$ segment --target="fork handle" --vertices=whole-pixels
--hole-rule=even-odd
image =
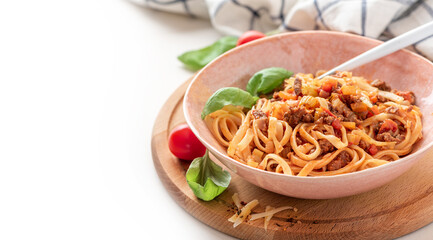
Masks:
[[[431,21],[405,33],[388,41],[365,52],[353,58],[334,68],[322,75],[318,77],[320,79],[326,76],[334,74],[338,71],[347,71],[368,63],[385,56],[419,41],[433,36],[433,21]]]

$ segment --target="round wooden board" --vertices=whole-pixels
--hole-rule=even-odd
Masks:
[[[170,152],[168,148],[168,136],[171,130],[179,124],[185,122],[183,114],[182,100],[190,79],[177,89],[167,101],[161,110],[155,123],[152,135],[152,152],[154,164],[161,180],[171,195],[179,205],[196,218],[210,226],[222,232],[241,239],[295,239],[392,239],[414,231],[433,221],[433,175],[431,171],[433,167],[433,151],[430,150],[426,157],[420,160],[418,164],[406,173],[391,183],[372,191],[354,196],[336,199],[324,200],[309,200],[287,197],[267,191],[247,182],[235,174],[231,172],[232,180],[227,190],[213,201],[205,202],[196,198],[186,182],[185,175],[188,163],[177,159]],[[257,198],[260,204],[253,212],[263,212],[267,205],[277,207],[289,205],[298,208],[297,212],[289,210],[278,213],[272,219],[266,232],[264,228],[262,219],[248,222],[234,228],[232,223],[228,222],[228,218],[233,215],[233,204],[231,198],[236,191],[239,195],[241,200],[247,202]]]

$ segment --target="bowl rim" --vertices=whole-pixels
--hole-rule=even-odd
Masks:
[[[182,105],[183,105],[184,116],[188,125],[196,136],[206,147],[214,155],[218,155],[217,158],[223,158],[229,161],[238,167],[250,169],[260,174],[269,175],[275,177],[279,177],[291,179],[310,181],[325,180],[333,180],[352,176],[355,177],[359,177],[363,175],[373,174],[374,172],[381,171],[382,168],[390,168],[402,164],[407,161],[416,157],[433,147],[433,142],[428,143],[423,147],[414,152],[407,155],[397,160],[376,167],[370,168],[360,171],[328,176],[301,176],[289,175],[273,172],[271,172],[252,167],[239,162],[232,158],[221,153],[201,136],[198,130],[194,127],[188,114],[186,100],[193,84],[204,71],[215,63],[221,61],[227,56],[243,48],[261,44],[263,42],[272,41],[279,38],[295,35],[306,35],[317,34],[343,36],[360,39],[374,43],[383,43],[383,41],[348,33],[319,30],[313,31],[301,31],[282,33],[255,40],[234,48],[224,53],[213,60],[195,74],[195,75],[189,84],[185,93]],[[427,63],[433,67],[433,63],[422,56],[410,51],[406,49],[401,49],[405,54],[409,54]],[[419,160],[415,158],[415,162]],[[410,169],[409,167],[406,171]]]

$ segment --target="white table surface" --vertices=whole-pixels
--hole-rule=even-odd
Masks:
[[[159,180],[152,162],[150,145],[152,128],[156,115],[165,101],[175,89],[193,73],[184,69],[176,57],[185,51],[209,44],[221,36],[205,21],[144,9],[125,1],[117,0],[76,0],[72,1],[46,0],[31,1],[1,1],[0,6],[0,208],[0,239],[200,239],[232,239],[226,235],[203,224],[184,211],[169,195]],[[431,239],[433,235],[433,224],[400,239]]]

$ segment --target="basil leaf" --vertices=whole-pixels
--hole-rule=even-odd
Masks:
[[[272,68],[267,68],[260,71],[253,75],[253,76],[249,81],[246,87],[246,89],[250,94],[254,95],[265,94],[269,93],[274,89],[281,85],[285,79],[290,78],[294,72],[287,71],[286,69],[275,67],[270,67]]]
[[[186,173],[186,178],[187,182],[194,193],[197,197],[205,201],[209,201],[213,199],[222,193],[229,185],[231,178],[230,172],[225,171],[218,165],[213,162],[210,158],[207,149],[204,156],[194,159]]]
[[[207,101],[205,105],[201,115],[202,119],[209,114],[213,112],[222,108],[227,105],[242,106],[247,108],[251,108],[255,103],[258,99],[258,97],[253,96],[249,93],[245,91],[238,88],[232,87],[225,87],[227,88],[222,88],[215,92]]]
[[[223,53],[235,47],[237,43],[237,37],[227,36],[220,39],[211,45],[201,49],[197,50],[189,51],[179,56],[178,55],[178,59],[185,64],[185,65],[193,70],[197,70],[200,69],[217,57]]]

